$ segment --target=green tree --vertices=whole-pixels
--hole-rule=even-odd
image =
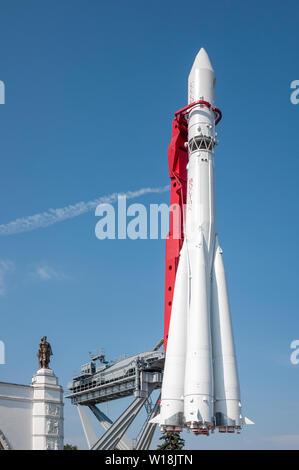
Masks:
[[[160,450],[180,450],[184,448],[185,443],[184,439],[181,438],[179,433],[171,432],[166,432],[162,434],[162,436],[158,439],[164,441],[157,449]]]
[[[77,447],[78,446],[73,446],[70,444],[65,444],[64,446],[64,450],[78,450]]]

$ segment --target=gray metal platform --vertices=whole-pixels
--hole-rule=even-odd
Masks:
[[[103,354],[93,357],[91,361],[81,366],[81,370],[68,385],[70,393],[65,397],[71,399],[72,404],[77,405],[79,413],[90,450],[97,450],[112,449],[116,447],[123,448],[148,449],[152,439],[156,426],[149,421],[157,414],[159,407],[159,398],[153,406],[149,397],[153,391],[161,388],[162,383],[165,355],[164,351],[159,349],[164,341],[160,341],[152,351],[148,351],[111,363],[107,362]],[[95,405],[134,395],[135,399],[114,423],[99,410]],[[124,434],[144,405],[146,409],[147,418],[136,440],[130,439]],[[95,434],[82,407],[89,408],[100,422],[106,431],[101,438],[95,440]],[[133,444],[128,447],[128,442]]]
[[[153,351],[145,352],[130,357],[111,365],[107,364],[98,366],[92,361],[81,366],[81,372],[78,376],[74,377],[72,382],[68,384],[68,388],[72,392],[65,396],[71,399],[72,404],[90,405],[97,404],[129,396],[142,397],[147,394],[149,383],[153,390],[161,387],[164,362],[164,351]]]

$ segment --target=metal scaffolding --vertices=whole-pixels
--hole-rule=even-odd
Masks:
[[[164,351],[159,349],[163,343],[163,339],[153,349],[121,360],[110,363],[105,360],[104,354],[94,356],[90,362],[81,366],[81,370],[68,385],[70,393],[65,397],[71,399],[72,404],[77,406],[86,439],[90,450],[109,450],[117,448],[123,450],[128,450],[132,449],[145,450],[149,448],[157,425],[149,422],[158,413],[160,396],[154,406],[151,400],[151,395],[154,390],[161,389],[165,355]],[[97,405],[128,396],[135,396],[133,401],[123,413],[114,422],[99,409]],[[126,434],[128,429],[144,406],[148,416],[136,439],[130,439]],[[101,437],[97,436],[85,411],[86,407],[90,410],[106,431]]]

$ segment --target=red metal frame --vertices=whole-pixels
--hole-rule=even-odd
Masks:
[[[181,212],[181,238],[173,238],[174,234],[173,217],[173,212],[170,210],[170,230],[166,242],[166,256],[165,279],[165,297],[164,320],[164,350],[167,346],[168,332],[171,312],[176,273],[179,259],[179,254],[184,240],[183,221],[183,207],[186,202],[187,172],[186,168],[188,161],[188,152],[185,146],[188,134],[188,129],[187,122],[183,114],[179,114],[173,121],[172,126],[172,137],[168,151],[169,176],[171,181],[170,198],[170,204],[172,208],[176,204],[179,208]]]
[[[188,141],[188,124],[186,119],[186,115],[194,106],[199,104],[204,105],[213,110],[215,117],[216,126],[222,117],[222,112],[216,108],[212,108],[211,104],[200,99],[199,101],[192,103],[176,112],[172,125],[172,136],[168,151],[169,176],[171,181],[170,198],[170,204],[173,208],[175,204],[180,211],[180,227],[174,227],[173,211],[170,211],[170,230],[166,242],[165,292],[164,323],[164,349],[166,350],[167,346],[168,334],[172,305],[176,274],[179,258],[180,251],[182,247],[184,239],[184,205],[186,204],[187,184],[187,175],[188,151],[184,144]],[[175,238],[179,232],[181,238]]]
[[[182,114],[183,115],[189,114],[187,113],[190,112],[191,108],[199,104],[204,105],[213,111],[215,115],[215,125],[217,125],[222,118],[222,113],[219,108],[213,107],[212,109],[212,105],[208,102],[203,100],[199,100],[197,101],[192,103],[179,110],[175,113],[175,117],[176,117]]]

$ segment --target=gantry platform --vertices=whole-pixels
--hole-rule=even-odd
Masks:
[[[150,445],[156,426],[149,421],[158,413],[159,405],[159,397],[154,406],[150,398],[152,391],[161,388],[162,384],[165,354],[160,348],[163,343],[163,339],[150,351],[146,351],[118,361],[110,362],[106,361],[104,354],[93,355],[91,361],[81,366],[81,370],[68,385],[70,393],[65,397],[71,399],[72,404],[77,406],[89,448],[93,450],[105,450],[117,448],[122,449],[148,449]],[[134,399],[130,405],[114,423],[96,406],[100,404],[133,395]],[[144,405],[148,417],[135,440],[128,438],[125,433]],[[86,406],[90,409],[103,426],[106,431],[101,438],[97,437],[85,412]]]

